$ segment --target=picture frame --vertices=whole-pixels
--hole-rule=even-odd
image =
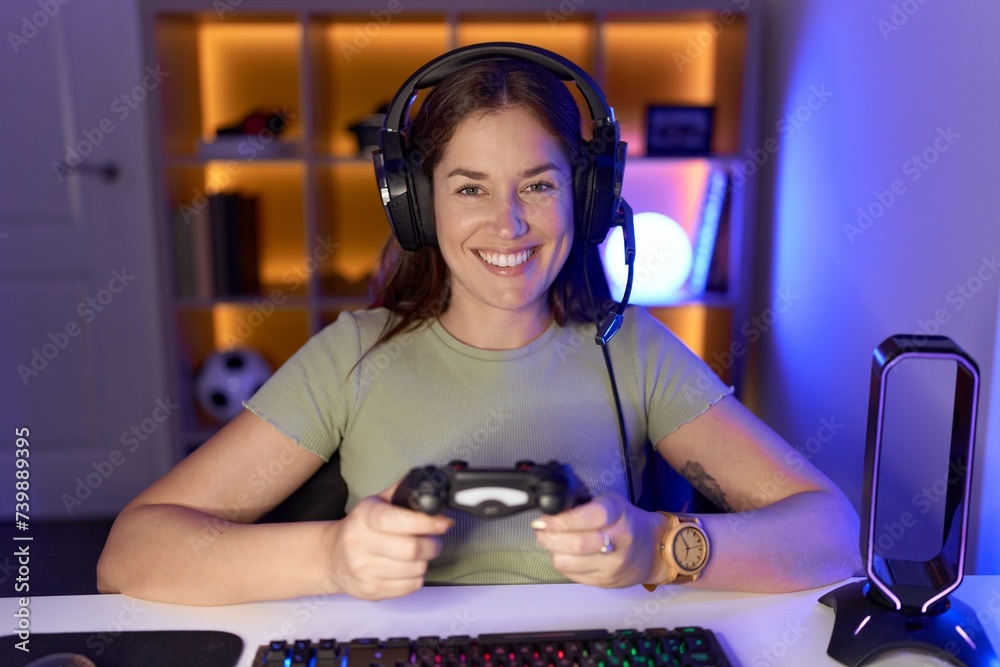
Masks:
[[[649,105],[647,109],[647,146],[646,155],[651,156],[703,156],[711,154],[711,148],[714,111],[714,107],[663,105]]]

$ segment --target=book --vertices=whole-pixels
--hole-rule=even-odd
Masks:
[[[210,218],[214,291],[217,296],[237,296],[259,293],[257,199],[234,193],[222,193],[208,196],[209,203],[207,208]]]
[[[233,282],[232,287],[234,293],[242,295],[255,295],[261,292],[259,276],[259,236],[258,203],[257,198],[239,197],[236,204],[235,214],[229,221],[230,242],[229,251],[230,269]]]
[[[718,227],[706,284],[706,292],[727,293],[729,289],[730,255],[731,235],[730,237],[731,217],[728,212],[731,204],[731,199],[729,195],[730,189],[726,188],[726,195],[723,199]]]
[[[689,285],[692,295],[701,295],[708,291],[725,291],[725,261],[728,252],[722,246],[728,247],[728,226],[724,216],[728,187],[728,175],[724,170],[713,169],[707,177],[700,217]]]
[[[191,246],[193,285],[193,296],[200,298],[211,299],[215,294],[214,271],[213,260],[211,222],[207,205],[198,208],[193,216],[189,216]]]

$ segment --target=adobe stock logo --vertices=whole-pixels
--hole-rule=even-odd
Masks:
[[[740,188],[769,161],[770,157],[778,152],[781,146],[780,141],[788,139],[806,125],[824,106],[835,93],[824,84],[811,85],[804,102],[782,116],[774,125],[774,131],[779,136],[769,135],[758,147],[745,150],[746,157],[734,165],[731,176],[733,188]]]
[[[564,22],[575,13],[578,7],[583,4],[586,0],[561,0],[558,6],[558,12],[551,10],[546,10],[545,15],[548,20],[549,24],[552,29],[556,28],[558,23]]]
[[[853,245],[857,238],[864,234],[898,201],[908,192],[907,182],[899,178],[894,178],[885,190],[875,189],[871,200],[865,205],[857,207],[856,223],[844,223],[842,227],[848,241]],[[921,150],[912,154],[910,158],[903,162],[900,169],[910,183],[915,183],[938,161],[940,157],[952,147],[961,136],[950,125],[946,128],[938,127],[936,136]]]
[[[32,379],[37,377],[54,362],[59,355],[70,346],[72,340],[81,334],[84,330],[74,319],[70,319],[61,327],[54,332],[50,331],[47,334],[48,342],[32,349],[27,363],[19,363],[16,369],[24,385],[28,386]],[[75,311],[84,324],[90,325],[136,277],[123,268],[119,270],[111,270],[111,277],[106,287],[101,289],[93,296],[89,296],[78,304]]]
[[[752,657],[751,662],[752,667],[768,667],[772,665],[779,664],[788,653],[789,648],[798,644],[811,629],[803,624],[800,618],[795,621],[786,621],[783,633],[769,646],[759,651]]]
[[[147,99],[149,94],[157,88],[170,73],[162,70],[161,65],[146,66],[141,81],[111,101],[108,108],[109,114],[90,127],[83,129],[80,134],[81,138],[74,144],[65,145],[65,162],[51,161],[51,167],[57,179],[61,183],[65,177],[73,173],[76,168],[102,144],[106,137],[112,134],[117,128],[112,116],[120,122],[125,121]]]
[[[86,474],[76,477],[76,486],[72,493],[62,493],[61,499],[68,514],[72,515],[77,507],[81,506],[120,468],[125,465],[129,454],[136,452],[158,429],[180,409],[180,405],[172,402],[169,397],[155,399],[153,410],[137,424],[132,425],[130,429],[123,432],[119,438],[124,450],[117,449],[111,450],[105,459],[92,461]]]
[[[947,324],[952,320],[952,315],[962,310],[984,287],[991,280],[1000,273],[1000,263],[995,252],[991,257],[981,256],[979,265],[971,275],[963,281],[956,283],[954,288],[948,291],[945,297],[946,302],[952,305],[951,311],[944,308],[936,309],[932,317],[926,319],[918,319],[917,325],[924,334],[935,335]]]
[[[369,13],[373,19],[360,26],[354,28],[352,42],[341,41],[340,47],[346,62],[350,63],[353,58],[369,45],[376,38],[381,34],[382,30],[392,22],[395,16],[404,11],[402,0],[388,0],[384,9],[372,9]]]
[[[19,53],[20,49],[36,36],[40,30],[48,25],[50,20],[58,14],[62,5],[68,4],[70,0],[38,0],[37,5],[41,10],[33,13],[30,18],[26,15],[22,17],[20,29],[17,33],[10,31],[6,35],[15,54]]]
[[[884,41],[888,41],[893,32],[897,32],[908,23],[910,19],[929,0],[904,0],[900,3],[893,3],[891,12],[888,19],[879,19],[876,24]]]

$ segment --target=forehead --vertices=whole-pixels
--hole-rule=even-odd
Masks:
[[[536,164],[539,159],[554,162],[561,167],[568,167],[568,159],[561,143],[530,110],[520,107],[512,107],[473,115],[462,121],[457,127],[444,152],[441,164],[475,160],[480,164],[490,164],[498,166],[502,163],[521,162]]]

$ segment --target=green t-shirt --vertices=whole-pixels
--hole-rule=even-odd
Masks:
[[[386,309],[346,312],[307,342],[245,405],[299,444],[326,459],[339,450],[342,473],[349,489],[348,512],[361,499],[391,487],[413,467],[445,464],[458,458],[473,467],[511,468],[518,460],[568,463],[594,496],[611,490],[627,496],[619,429],[610,381],[600,347],[594,343],[594,325],[550,326],[540,337],[520,349],[494,351],[475,348],[456,340],[436,320],[394,338],[358,361],[378,337],[391,314]],[[627,308],[623,326],[608,345],[625,421],[637,498],[640,494],[646,441],[655,443],[732,391],[695,355],[642,307]],[[547,552],[537,546],[529,522],[540,514],[534,511],[489,520],[455,513],[456,524],[443,538],[443,553],[429,565],[426,581],[470,584],[541,583],[566,581],[552,567]]]

